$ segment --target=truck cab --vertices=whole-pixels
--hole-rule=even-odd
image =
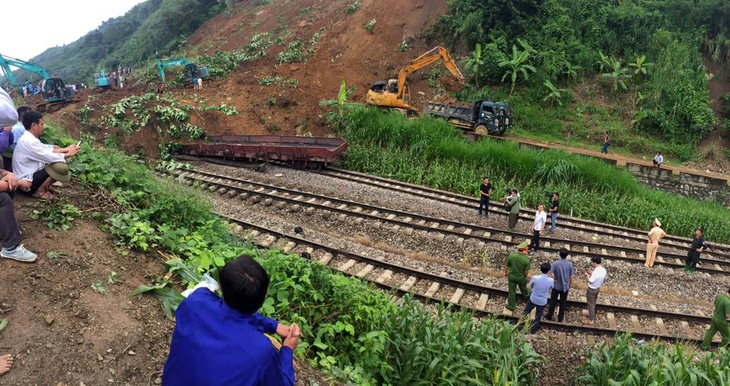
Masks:
[[[475,133],[481,135],[493,134],[500,135],[512,127],[513,123],[512,115],[514,109],[509,105],[503,102],[496,102],[483,100],[475,101],[472,111],[472,120]]]

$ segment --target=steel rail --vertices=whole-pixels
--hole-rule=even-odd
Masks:
[[[512,237],[530,237],[523,234],[511,231],[464,223],[365,204],[277,186],[227,176],[214,173],[188,169],[182,170],[177,169],[172,174],[183,174],[183,178],[191,178],[207,184],[214,184],[220,187],[287,202],[369,219],[431,232],[436,232],[500,243],[510,245]],[[597,244],[589,242],[544,237],[540,240],[551,242],[551,247],[540,247],[544,251],[558,252],[560,248],[552,247],[552,243],[561,243],[568,246],[573,245],[585,247],[583,252],[572,249],[573,254],[599,255],[603,258],[643,264],[644,260],[621,255],[617,256],[608,254],[603,252],[608,250],[626,253],[633,253],[640,254],[644,250],[634,248]],[[721,270],[720,265],[730,265],[730,261],[703,259],[704,263],[714,263],[716,268],[709,268],[702,266],[697,266],[697,271],[726,275],[730,275],[730,270]],[[295,196],[306,196],[332,204],[337,203],[339,207],[303,201],[292,197],[284,197],[265,192],[267,189]],[[207,177],[260,187],[256,190],[233,186],[223,183],[191,177],[191,173]],[[676,263],[658,260],[655,264],[674,268],[683,266],[682,262]],[[397,220],[397,216],[421,220],[423,224],[414,223],[409,221]],[[678,259],[682,259],[684,255],[663,253],[657,255]],[[371,214],[345,209],[348,206],[370,210]],[[492,233],[510,236],[510,240],[494,237]],[[584,251],[588,247],[600,248],[601,252]],[[454,229],[458,228],[468,229],[462,233]],[[380,217],[384,213],[391,213],[390,217]],[[483,232],[475,235],[474,230]],[[434,223],[430,226],[424,225],[429,222]],[[446,225],[446,229],[440,227]]]
[[[342,250],[294,235],[289,234],[222,214],[217,214],[222,218],[247,229],[253,229],[259,232],[292,241],[297,245],[305,245],[313,249],[322,250],[334,256],[341,256],[347,259],[353,259],[383,269],[424,280],[478,293],[495,294],[505,298],[508,291],[500,289],[429,273],[355,253]],[[458,309],[465,309],[481,317],[490,316],[515,322],[519,322],[522,318],[514,316],[497,313],[447,300],[402,289],[396,285],[390,285],[371,279],[354,275],[330,266],[328,262],[324,264],[332,269],[343,274],[364,280],[382,289],[396,292],[401,295],[409,294],[423,302],[435,304],[446,304]],[[638,338],[647,339],[657,338],[665,341],[702,342],[699,338],[661,334],[561,323],[542,320],[542,325],[552,329],[566,331],[580,331],[588,333],[611,336],[620,333],[627,332]],[[647,317],[664,318],[684,320],[704,324],[709,323],[711,317],[684,314],[633,307],[627,307],[604,303],[600,303],[596,306],[603,311],[618,312]],[[572,300],[567,302],[570,306],[584,308],[586,303]],[[266,248],[275,241],[271,241],[267,245],[259,244]]]
[[[471,209],[478,209],[480,199],[455,193],[403,182],[337,168],[329,167],[316,172],[322,175],[359,183],[443,202]],[[647,241],[646,231],[609,224],[605,224],[566,215],[561,213],[559,219],[561,228],[566,228],[581,231],[589,231],[644,243]],[[672,235],[667,235],[662,240],[662,245],[671,245],[677,248],[686,248],[691,244],[692,240],[688,238]],[[720,250],[726,251],[720,254],[730,258],[730,245],[712,243],[712,250],[716,253]],[[503,204],[498,202],[490,201],[490,212],[502,216],[508,215],[502,210]],[[519,218],[532,221],[533,212],[528,209],[521,209]],[[607,232],[601,229],[610,229],[615,232]]]

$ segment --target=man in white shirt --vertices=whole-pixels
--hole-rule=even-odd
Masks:
[[[31,181],[31,187],[25,191],[34,197],[49,200],[53,198],[50,187],[56,180],[49,175],[46,166],[56,163],[65,164],[65,160],[77,154],[81,147],[73,145],[63,148],[56,147],[51,148],[41,143],[39,139],[45,129],[43,117],[40,113],[33,111],[25,114],[23,122],[26,131],[18,141],[13,156],[13,170],[19,179]]]
[[[663,157],[661,152],[657,152],[653,160],[653,163],[655,167],[660,168],[662,163],[663,163]]]
[[[590,326],[594,325],[595,317],[596,301],[602,285],[605,280],[607,273],[605,268],[601,266],[601,259],[599,256],[595,256],[591,258],[593,269],[586,272],[586,278],[588,283],[588,287],[586,295],[587,303],[588,318],[582,323]]]
[[[648,234],[647,250],[646,255],[645,266],[651,268],[654,263],[659,244],[659,240],[666,236],[666,233],[662,230],[660,221],[656,218],[653,223],[653,227]]]
[[[529,249],[531,250],[538,251],[539,249],[539,239],[542,232],[545,226],[547,218],[546,213],[544,210],[544,205],[540,204],[535,214],[535,218],[533,226],[533,237],[532,237]]]

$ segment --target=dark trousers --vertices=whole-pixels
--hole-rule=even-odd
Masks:
[[[692,270],[695,270],[698,263],[700,259],[700,255],[701,254],[696,251],[690,251],[687,255],[687,256],[685,260],[685,268],[688,268]]]
[[[481,196],[479,208],[479,214],[481,215],[483,210],[485,214],[488,218],[489,212],[489,197],[485,196]]]
[[[539,243],[540,235],[540,231],[533,230],[533,234],[529,248],[534,249],[535,251],[539,250]]]
[[[3,164],[2,168],[7,171],[12,172],[12,158],[4,156],[3,157]]]
[[[514,229],[517,223],[519,214],[517,213],[510,213],[508,217],[508,225],[509,229]]]
[[[611,145],[608,143],[604,143],[602,149],[601,148],[601,153],[608,154],[608,147]]]
[[[13,202],[10,196],[3,191],[0,195],[0,242],[3,248],[12,250],[13,249],[21,244],[21,237],[14,213]]]
[[[523,313],[523,317],[527,316],[531,312],[533,308],[537,308],[536,312],[535,319],[529,331],[532,334],[536,333],[540,329],[540,325],[545,305],[540,306],[535,304],[531,301],[528,302]]]
[[[560,291],[553,288],[551,292],[551,296],[548,311],[546,317],[547,320],[552,320],[557,302],[559,297],[560,301],[558,315],[558,322],[563,322],[564,318],[565,310],[567,309],[567,305],[568,291]]]
[[[33,179],[32,184],[29,191],[27,193],[30,195],[34,194],[43,183],[50,177],[46,171],[45,168],[38,170],[33,176]]]

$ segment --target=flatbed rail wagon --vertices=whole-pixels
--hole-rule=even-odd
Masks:
[[[179,152],[189,156],[221,158],[234,161],[277,161],[293,164],[301,167],[318,168],[335,163],[338,158],[346,155],[347,142],[341,138],[258,135],[225,135],[208,137],[207,141],[183,144]]]

